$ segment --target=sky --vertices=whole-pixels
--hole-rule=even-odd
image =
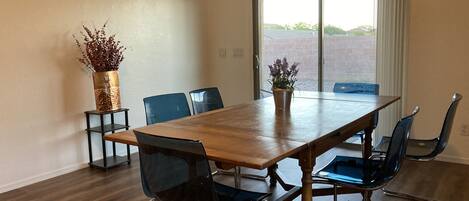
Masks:
[[[345,30],[349,30],[362,25],[375,25],[376,17],[376,0],[324,0],[324,24],[337,26]],[[264,23],[269,24],[292,25],[302,21],[313,25],[318,23],[318,0],[264,0],[263,13],[264,11]]]

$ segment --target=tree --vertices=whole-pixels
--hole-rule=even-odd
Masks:
[[[331,25],[326,25],[324,28],[324,33],[327,35],[345,35],[347,32],[344,30],[338,27]]]
[[[283,25],[275,24],[274,24],[264,24],[264,29],[271,30],[285,30],[288,28],[284,26]]]
[[[348,31],[349,34],[355,36],[362,36],[373,35],[375,33],[376,29],[372,26],[367,25],[363,25],[358,27],[357,27]]]
[[[308,23],[302,22],[300,22],[298,23],[294,25],[293,25],[292,29],[295,30],[304,30],[313,31],[317,31],[317,25],[312,25]]]

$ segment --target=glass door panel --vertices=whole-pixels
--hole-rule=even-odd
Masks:
[[[264,0],[262,6],[260,50],[260,81],[261,95],[266,95],[265,91],[271,91],[271,86],[268,80],[270,78],[269,73],[268,66],[274,63],[275,59],[286,57],[291,65],[294,62],[300,62],[299,69],[298,80],[296,84],[296,90],[301,91],[318,91],[318,10],[318,0]]]
[[[337,82],[355,82],[376,83],[376,18],[377,4],[376,0],[324,0],[324,81],[324,91],[332,91],[333,85]]]

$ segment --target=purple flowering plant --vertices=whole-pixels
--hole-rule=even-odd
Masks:
[[[298,67],[299,63],[295,62],[290,66],[287,60],[284,56],[283,60],[279,59],[275,60],[274,64],[270,65],[268,65],[270,71],[270,75],[271,79],[267,81],[271,84],[273,89],[283,89],[294,90],[295,83],[297,80],[296,76],[297,76],[299,69]]]

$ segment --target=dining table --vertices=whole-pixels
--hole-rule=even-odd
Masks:
[[[200,141],[203,145],[208,159],[223,164],[259,169],[268,169],[271,185],[275,185],[277,181],[287,192],[277,200],[292,200],[301,195],[301,201],[312,201],[314,196],[332,193],[332,189],[317,191],[313,189],[313,181],[312,176],[317,157],[342,143],[357,133],[364,131],[365,139],[362,150],[363,158],[369,158],[372,153],[372,134],[375,127],[374,121],[378,111],[401,99],[396,96],[384,96],[338,93],[321,92],[294,93],[289,110],[276,110],[273,97],[269,97],[171,121],[146,126],[134,129],[145,134]],[[277,163],[287,158],[296,158],[302,173],[301,185],[297,186],[285,183],[279,175]],[[107,135],[105,140],[139,146],[132,129],[123,132]],[[343,188],[338,191],[345,193],[352,190]]]

